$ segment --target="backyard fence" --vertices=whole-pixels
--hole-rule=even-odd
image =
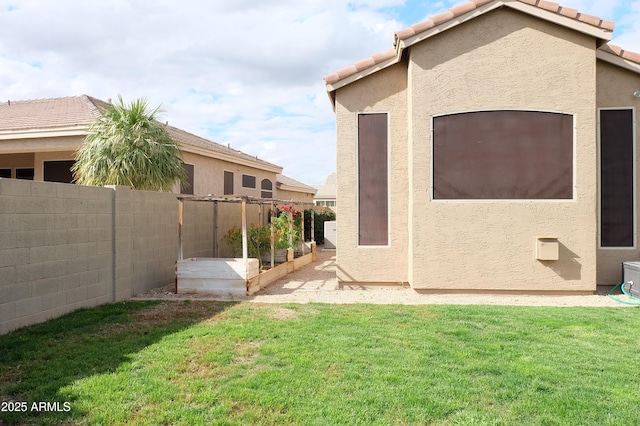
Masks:
[[[0,335],[19,327],[44,321],[84,307],[125,300],[134,295],[174,282],[178,248],[178,201],[175,194],[131,190],[127,187],[90,187],[68,184],[8,179],[0,179]],[[193,203],[185,208],[185,216],[189,217],[188,224],[183,231],[187,237],[184,252],[188,257],[211,257],[219,240],[214,241],[213,207],[205,203]],[[227,218],[234,216],[234,211],[222,213]]]

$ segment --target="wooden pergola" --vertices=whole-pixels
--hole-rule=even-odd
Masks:
[[[248,258],[247,208],[247,204],[269,205],[272,213],[272,218],[275,214],[275,207],[281,205],[293,205],[305,207],[310,207],[311,215],[311,241],[314,242],[314,211],[315,205],[312,203],[289,200],[269,199],[246,196],[225,196],[213,195],[201,196],[181,195],[177,197],[179,203],[178,218],[179,234],[178,261],[183,261],[183,210],[185,201],[212,202],[217,206],[217,202],[232,203],[241,203],[242,245],[242,253],[243,259],[246,265]],[[273,269],[275,262],[275,236],[273,219],[270,221],[271,239],[270,262]],[[293,224],[292,219],[292,215],[289,215],[289,234],[291,239]],[[214,240],[218,239],[215,233],[216,227],[214,227]],[[304,229],[302,238],[304,241]]]

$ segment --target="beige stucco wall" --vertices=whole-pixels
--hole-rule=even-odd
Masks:
[[[340,89],[336,94],[337,146],[337,202],[340,206],[340,217],[337,221],[337,279],[342,282],[369,282],[394,283],[407,281],[407,205],[408,189],[407,166],[407,99],[406,64],[398,64],[357,82]],[[357,136],[357,114],[362,112],[373,112],[388,113],[389,139],[389,205],[390,212],[389,245],[385,247],[358,247],[358,215]]]
[[[596,194],[595,41],[589,37],[515,11],[501,9],[487,14],[414,46],[410,52],[409,83],[411,102],[409,133],[410,184],[412,197],[410,213],[410,282],[415,289],[537,291],[594,291],[596,284]],[[434,115],[493,109],[519,109],[563,112],[574,115],[575,137],[574,200],[554,201],[432,201],[431,166],[431,120]],[[558,237],[560,244],[560,260],[540,262],[534,258],[536,237]]]
[[[498,9],[411,47],[407,61],[368,76],[336,91],[338,201],[341,209],[341,218],[338,222],[338,279],[342,281],[371,282],[391,282],[408,281],[417,290],[459,290],[549,292],[590,292],[596,289],[597,200],[596,79],[595,40],[591,37],[510,9]],[[439,115],[472,111],[501,109],[544,111],[571,114],[574,118],[574,198],[569,200],[432,201],[432,118]],[[357,247],[357,112],[388,112],[390,121],[390,198],[391,212],[390,247]],[[541,237],[557,237],[560,245],[560,260],[540,261],[535,258],[536,239]]]
[[[313,204],[313,193],[307,193],[296,191],[292,191],[280,189],[276,189],[274,192],[274,198],[285,201],[288,200],[293,200],[298,202],[303,203]]]
[[[13,176],[15,176],[15,168],[33,168],[34,160],[34,153],[22,153],[20,154],[0,154],[0,169],[12,169]]]
[[[640,105],[640,100],[633,96],[633,92],[640,89],[640,75],[602,61],[597,61],[597,108],[634,108],[636,116],[636,135],[640,134],[640,129],[637,118],[637,110]],[[597,256],[597,284],[614,284],[621,281],[621,263],[625,261],[640,261],[640,252],[636,236],[636,248],[622,249],[598,249]],[[636,168],[640,157],[636,141]],[[640,210],[640,204],[636,204],[636,218]],[[636,187],[636,203],[640,202]]]
[[[255,197],[260,197],[261,191],[261,182],[264,178],[271,180],[274,193],[276,186],[276,173],[262,170],[242,165],[203,156],[188,152],[183,152],[183,159],[185,163],[194,165],[194,195],[205,195],[209,194],[224,195],[224,171],[234,172],[234,195],[245,195]],[[256,177],[256,188],[246,188],[242,187],[242,174],[252,175]]]

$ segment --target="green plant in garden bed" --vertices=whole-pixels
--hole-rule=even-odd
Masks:
[[[216,303],[215,302],[126,302],[83,311],[0,337],[0,400],[70,402],[70,412],[0,413],[0,420],[8,423],[63,424],[319,424],[541,425],[639,425],[640,378],[635,361],[640,350],[637,334],[638,308],[568,308],[480,306],[427,306]]]
[[[286,206],[279,206],[277,213],[273,219],[274,227],[274,245],[276,250],[286,249],[290,247],[294,247],[301,241],[303,220],[301,211],[295,207],[284,205]],[[248,253],[250,257],[261,259],[263,255],[270,252],[271,248],[271,232],[270,225],[260,226],[252,223],[247,230]],[[234,226],[224,235],[222,239],[233,251],[235,256],[240,256],[242,252],[242,230]],[[293,220],[292,231],[289,227],[289,215]]]

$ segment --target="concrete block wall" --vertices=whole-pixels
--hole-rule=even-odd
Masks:
[[[175,265],[178,254],[178,202],[174,194],[136,191],[126,187],[88,187],[66,184],[8,179],[0,179],[0,335],[19,327],[44,321],[77,309],[122,300],[155,287],[167,285],[175,280]],[[185,255],[191,257],[213,257],[213,235],[212,206],[208,203],[186,203],[185,219],[189,225],[185,233]]]
[[[5,179],[0,179],[0,335],[22,326],[43,321],[83,307],[94,306],[112,301],[113,273],[113,190],[64,184]]]

